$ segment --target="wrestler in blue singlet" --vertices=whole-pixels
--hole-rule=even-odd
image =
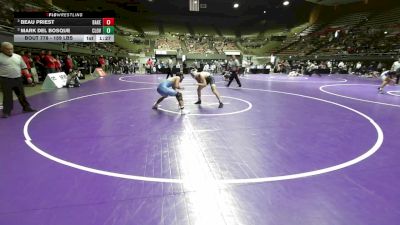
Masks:
[[[171,81],[167,79],[167,80],[162,81],[159,85],[157,89],[157,91],[160,95],[164,97],[171,96],[176,96],[177,92],[172,88],[173,84],[173,81]]]

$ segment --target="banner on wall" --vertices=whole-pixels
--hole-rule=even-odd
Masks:
[[[68,76],[63,72],[59,72],[55,73],[49,73],[46,77],[44,83],[43,81],[42,89],[50,89],[61,88],[65,86],[66,85]]]
[[[239,51],[224,51],[225,55],[230,56],[234,55],[236,56],[239,55],[237,56],[241,55],[241,52]]]

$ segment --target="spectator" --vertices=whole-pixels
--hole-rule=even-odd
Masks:
[[[394,62],[391,68],[391,72],[392,71],[396,73],[396,82],[394,83],[399,84],[400,74],[400,56],[399,56],[397,61]]]
[[[31,53],[29,52],[27,52],[21,51],[22,58],[27,67],[27,70],[22,70],[22,74],[25,82],[32,85],[33,86],[35,86],[35,82],[32,76],[32,72],[31,69],[33,64],[31,63],[33,62],[31,57]]]
[[[74,67],[74,63],[72,59],[70,54],[67,54],[66,58],[65,59],[65,64],[64,69],[65,67],[64,71],[67,75],[71,73],[72,72]]]
[[[102,56],[104,55],[100,55],[98,59],[98,66],[102,68],[103,70],[104,72],[105,70],[106,62],[104,57]]]
[[[55,65],[56,72],[60,72],[62,67],[62,64],[60,60],[58,55],[56,55],[54,63]]]
[[[52,56],[52,52],[50,51],[48,51],[47,55],[45,55],[43,59],[45,63],[44,63],[46,70],[47,74],[51,73],[55,73],[56,71],[56,59]]]

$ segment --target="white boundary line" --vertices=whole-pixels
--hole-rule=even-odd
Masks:
[[[228,113],[212,113],[208,114],[194,113],[189,113],[184,115],[187,116],[224,116],[237,114],[245,112],[251,109],[252,107],[252,103],[248,101],[238,98],[226,96],[221,96],[222,99],[229,98],[229,99],[233,99],[244,102],[249,105],[248,106],[248,107],[242,110],[237,111]],[[180,114],[180,112],[179,111],[175,111],[164,109],[160,107],[159,106],[158,110],[170,113],[176,114]],[[211,97],[215,95],[201,95],[204,96]],[[185,95],[185,97],[188,96],[198,96],[196,95]],[[185,108],[186,106],[188,104],[185,104]]]
[[[390,95],[395,96],[400,96],[400,91],[388,91],[387,93]]]
[[[124,82],[130,83],[134,83],[151,84],[157,85],[160,83],[158,82],[150,82],[140,81],[128,80],[124,80],[124,78],[128,77],[145,76],[143,75],[138,75],[134,76],[122,76],[117,80]],[[195,85],[196,83],[196,82],[194,79],[193,82],[187,82],[185,78],[182,82],[182,84],[189,85]],[[166,78],[158,77],[157,76],[157,80],[161,80]],[[215,83],[224,83],[224,81],[215,81]],[[187,78],[187,76],[184,77]],[[191,77],[190,79],[192,79]]]
[[[328,85],[324,85],[319,88],[322,92],[332,95],[344,98],[346,98],[359,101],[371,103],[385,105],[387,106],[400,107],[400,105],[393,104],[381,102],[374,101],[363,99],[352,97],[344,95],[337,94],[332,92],[327,91],[323,88],[337,86],[364,86],[362,85],[369,86],[373,86],[377,87],[380,85],[366,84],[332,84]],[[370,91],[376,91],[376,92],[378,96],[378,91],[377,89],[373,89]]]
[[[341,80],[333,81],[335,80],[319,81],[312,81],[305,79],[307,80],[282,80],[274,79],[273,77],[265,79],[256,79],[252,78],[240,77],[247,80],[261,81],[268,82],[270,81],[275,82],[281,82],[286,83],[284,82],[291,83],[339,83],[337,82],[343,83],[341,82],[345,83],[348,81],[347,79],[339,78]],[[291,79],[293,78],[289,78],[287,79]]]
[[[342,169],[351,166],[364,160],[378,151],[383,142],[384,138],[383,131],[374,120],[363,113],[344,105],[330,101],[314,97],[298,94],[287,92],[258,89],[243,88],[241,89],[282,94],[301,97],[315,100],[335,105],[346,109],[355,113],[368,120],[376,130],[377,134],[377,139],[375,144],[363,154],[353,159],[337,165],[317,170],[300,173],[278,176],[258,178],[238,179],[234,179],[216,180],[215,182],[222,184],[235,184],[256,183],[277,181],[295,179],[318,175]],[[93,96],[102,95],[111,93],[126,92],[130,91],[147,90],[153,88],[140,88],[136,89],[131,89],[103,92],[79,97],[53,104],[33,114],[26,122],[23,129],[26,144],[33,150],[39,154],[51,160],[69,167],[75,168],[84,171],[97,174],[114,177],[135,180],[166,183],[185,183],[185,180],[169,178],[162,178],[139,176],[117,173],[92,168],[80,165],[58,158],[47,153],[36,146],[33,142],[28,132],[30,123],[34,118],[44,111],[55,106],[68,102]]]
[[[119,81],[131,83],[136,83],[151,84],[159,84],[156,82],[149,82],[135,81],[128,81],[123,79],[123,78],[128,77],[136,77],[134,76],[123,76],[119,78]]]

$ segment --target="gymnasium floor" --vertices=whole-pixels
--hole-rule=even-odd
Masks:
[[[34,114],[22,114],[20,105],[16,104],[11,118],[0,120],[1,149],[0,154],[0,225],[129,225],[308,225],[398,225],[400,220],[400,147],[400,86],[388,86],[385,94],[377,94],[378,80],[348,76],[299,77],[291,78],[280,75],[248,75],[242,79],[243,87],[238,89],[234,80],[229,89],[219,75],[216,80],[219,91],[223,97],[224,108],[218,109],[218,103],[208,87],[203,90],[203,105],[193,105],[196,100],[195,81],[188,76],[183,80],[185,102],[189,115],[179,115],[175,98],[166,98],[158,111],[150,109],[159,96],[155,90],[158,83],[166,75],[136,75],[132,76],[111,76],[86,82],[81,88],[59,89],[29,97],[31,104],[40,111]]]

